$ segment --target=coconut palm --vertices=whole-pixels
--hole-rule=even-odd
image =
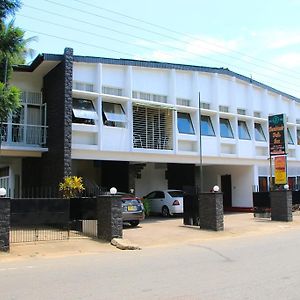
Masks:
[[[6,17],[10,15],[14,15],[17,9],[18,10],[20,8],[21,4],[19,0],[1,0],[0,3],[0,17],[1,21],[5,19]]]

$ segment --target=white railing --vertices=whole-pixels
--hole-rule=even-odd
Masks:
[[[17,146],[15,145],[30,146],[41,146],[43,147],[46,143],[47,126],[35,125],[29,125],[13,123],[3,123],[1,130],[1,143],[4,145],[12,145]]]

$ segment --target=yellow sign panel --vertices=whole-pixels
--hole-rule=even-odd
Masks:
[[[286,158],[285,156],[281,156],[279,157],[275,157],[275,184],[285,184],[287,183],[286,168]]]

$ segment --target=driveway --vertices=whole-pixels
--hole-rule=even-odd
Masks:
[[[169,218],[153,217],[145,219],[137,228],[125,227],[123,231],[123,238],[127,239],[133,243],[138,245],[143,249],[157,247],[166,247],[197,242],[206,241],[210,239],[229,239],[241,237],[258,236],[262,236],[300,229],[300,216],[294,216],[293,222],[275,222],[268,219],[260,219],[254,218],[252,213],[235,213],[224,215],[224,231],[214,232],[216,231],[201,230],[195,226],[184,226],[182,218]],[[77,255],[102,253],[106,252],[121,251],[106,242],[95,240],[85,237],[76,237],[68,240],[60,241],[51,241],[31,243],[23,243],[11,244],[11,249],[10,253],[6,253],[0,252],[0,262],[4,260],[41,257],[51,257]]]
[[[153,217],[145,219],[137,228],[126,227],[123,231],[123,237],[138,245],[142,248],[149,247],[166,246],[187,243],[191,241],[200,241],[209,239],[224,238],[230,238],[253,235],[269,234],[289,230],[300,229],[300,216],[294,216],[293,222],[281,222],[271,221],[270,219],[256,218],[253,217],[253,213],[235,213],[231,214],[225,214],[224,219],[224,231],[214,232],[216,231],[201,230],[196,226],[189,226],[183,225],[183,218],[169,218]]]

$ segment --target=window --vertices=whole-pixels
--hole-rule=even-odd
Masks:
[[[297,145],[300,145],[300,129],[297,129]]]
[[[260,123],[254,123],[255,136],[255,140],[258,141],[266,141],[266,138],[263,131],[262,127]]]
[[[239,139],[248,140],[252,139],[251,138],[245,121],[238,120],[238,131]]]
[[[126,121],[126,116],[121,104],[115,103],[104,102],[102,103],[102,107],[103,121],[104,125],[112,127],[125,127],[127,120]]]
[[[94,120],[98,120],[98,116],[96,112],[92,101],[87,99],[81,99],[73,98],[73,123],[79,123],[95,125]]]
[[[287,128],[288,138],[288,144],[294,145],[294,141],[293,141],[291,133],[289,128]]]
[[[228,119],[220,118],[220,136],[224,138],[231,138],[235,137],[233,136],[233,132],[231,127],[230,122]]]
[[[177,124],[179,133],[186,134],[195,134],[192,122],[190,116],[190,114],[186,113],[178,112],[177,115]]]
[[[215,133],[212,125],[211,120],[209,116],[202,115],[201,118],[201,135],[210,136],[215,136]]]

